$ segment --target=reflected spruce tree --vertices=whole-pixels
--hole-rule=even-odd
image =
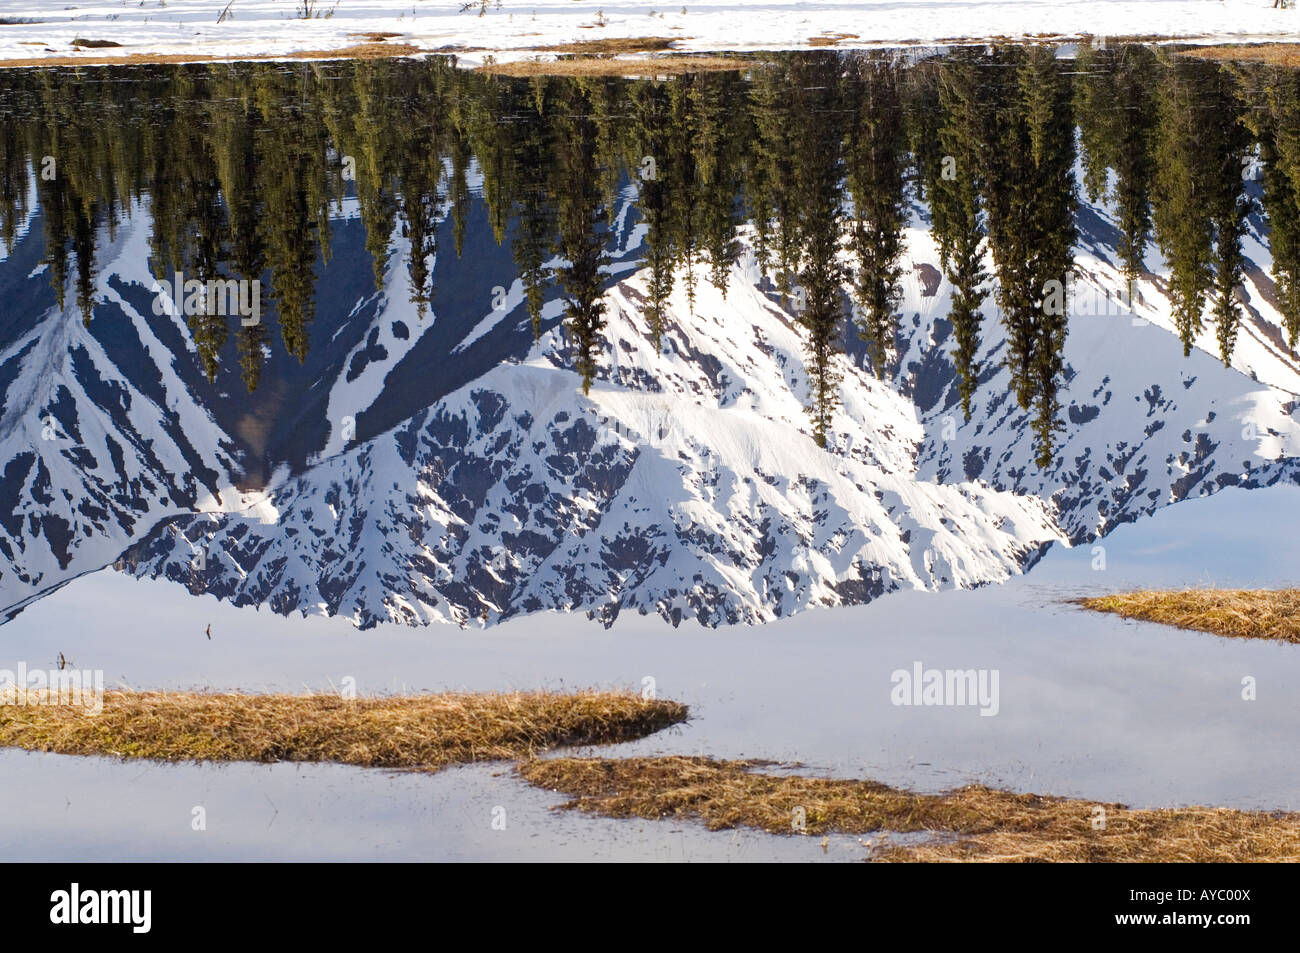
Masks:
[[[30,157],[23,139],[23,123],[14,115],[0,112],[0,241],[3,241],[6,252],[12,252],[20,221],[25,220],[29,210],[30,185],[29,168]]]
[[[661,351],[665,306],[674,284],[673,227],[671,188],[673,176],[671,143],[671,103],[667,86],[656,83],[641,83],[630,92],[633,115],[631,166],[639,183],[638,204],[647,228],[641,266],[648,270],[648,297],[645,314],[655,349]]]
[[[1154,219],[1159,245],[1170,269],[1169,290],[1176,326],[1187,356],[1203,326],[1205,300],[1213,279],[1213,168],[1203,152],[1201,137],[1204,123],[1209,118],[1200,105],[1201,97],[1211,94],[1210,70],[1203,64],[1179,58],[1159,73],[1155,158],[1157,170],[1153,189]]]
[[[838,403],[838,387],[841,377],[837,359],[842,349],[842,285],[850,276],[841,256],[844,232],[843,194],[844,166],[841,147],[845,123],[838,59],[830,55],[796,59],[790,80],[796,107],[791,118],[796,125],[794,138],[802,144],[795,156],[793,204],[798,213],[796,223],[801,251],[798,276],[800,321],[807,332],[806,348],[813,438],[823,447]]]
[[[908,212],[906,174],[909,163],[906,136],[898,85],[898,67],[885,60],[861,58],[852,63],[843,90],[850,116],[845,149],[847,185],[854,211],[848,230],[857,272],[853,275],[854,298],[858,310],[859,334],[867,342],[870,359],[877,376],[882,379],[894,354],[899,320],[897,309],[902,293],[903,230]]]
[[[525,95],[519,104],[512,137],[513,165],[516,175],[512,197],[514,220],[511,248],[522,285],[535,340],[540,338],[542,327],[542,307],[550,278],[548,265],[555,243],[555,198],[551,188],[556,181],[554,131],[548,112],[550,82],[544,77],[537,77],[521,90]]]
[[[600,333],[604,325],[603,280],[600,269],[607,259],[603,231],[608,222],[608,214],[597,157],[597,126],[591,111],[591,83],[575,82],[563,85],[557,104],[557,173],[565,185],[557,200],[559,241],[557,249],[566,262],[558,271],[558,281],[565,297],[566,326],[576,352],[575,367],[581,378],[584,393],[588,393],[597,373],[596,350]]]
[[[1278,309],[1283,314],[1289,347],[1294,349],[1300,337],[1300,74],[1293,70],[1269,67],[1254,67],[1242,71],[1239,88],[1246,90],[1243,123],[1257,142],[1262,184],[1262,205],[1271,225],[1270,248]]]
[[[941,117],[936,137],[942,154],[937,165],[931,166],[930,197],[933,228],[939,248],[941,267],[952,288],[949,316],[955,341],[954,359],[963,414],[968,422],[971,416],[971,402],[977,388],[980,371],[978,356],[981,341],[982,305],[988,294],[984,261],[986,231],[980,196],[986,179],[984,165],[989,159],[990,115],[984,104],[984,75],[975,56],[961,51],[953,62],[945,64],[938,75],[938,112]]]
[[[796,121],[800,98],[791,91],[794,71],[790,59],[779,58],[765,69],[757,71],[752,80],[750,94],[754,131],[751,147],[747,190],[748,208],[756,229],[756,255],[763,274],[775,274],[775,284],[785,303],[792,290],[800,256],[798,213],[793,187],[796,160],[806,144],[798,142]]]
[[[1049,467],[1054,458],[1056,434],[1061,431],[1059,390],[1064,369],[1064,349],[1068,328],[1068,301],[1063,299],[1073,272],[1073,250],[1076,240],[1075,124],[1073,119],[1070,87],[1061,62],[1045,47],[1032,48],[1019,74],[1020,95],[1025,108],[1033,162],[1032,177],[1034,192],[1032,219],[1037,244],[1031,259],[1033,279],[1040,290],[1033,344],[1032,370],[1038,406],[1033,425],[1037,442],[1036,464]],[[1056,299],[1053,289],[1060,289],[1061,299]]]
[[[1225,366],[1230,366],[1242,313],[1240,287],[1243,281],[1244,258],[1241,247],[1253,201],[1245,190],[1247,152],[1251,145],[1249,132],[1241,121],[1237,101],[1233,95],[1227,72],[1218,71],[1214,87],[1216,98],[1223,110],[1213,117],[1206,144],[1217,165],[1213,179],[1212,218],[1215,238],[1214,281],[1212,292],[1212,307],[1220,356]]]
[[[698,280],[699,246],[702,216],[697,159],[693,144],[697,120],[694,103],[690,93],[691,86],[686,77],[678,77],[671,82],[669,88],[670,116],[670,159],[667,170],[667,189],[672,198],[670,210],[672,257],[682,280],[690,313],[694,315]]]

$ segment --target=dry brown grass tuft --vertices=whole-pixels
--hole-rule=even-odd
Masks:
[[[420,53],[420,48],[412,44],[377,41],[357,44],[333,50],[317,50],[278,54],[252,54],[237,56],[218,56],[201,54],[165,54],[140,52],[111,55],[59,56],[0,59],[0,68],[29,68],[164,64],[216,63],[295,59],[300,60],[371,59],[408,56]]]
[[[860,38],[858,34],[846,33],[826,33],[808,39],[808,45],[814,47],[835,46],[840,42],[844,40]]]
[[[793,834],[796,808],[802,808],[807,835],[932,832],[934,839],[916,846],[875,846],[871,857],[882,861],[1300,861],[1300,814],[1273,814],[1205,808],[1130,810],[1120,805],[1001,791],[975,785],[938,795],[915,794],[875,782],[754,773],[761,762],[682,757],[626,759],[545,759],[521,763],[516,770],[529,782],[574,798],[558,807],[622,818],[689,818],[703,821],[711,830],[746,826],[777,834]],[[1098,807],[1104,809],[1105,829],[1093,829]]]
[[[624,59],[602,56],[576,57],[553,60],[528,60],[499,63],[490,63],[477,67],[478,71],[511,77],[544,76],[630,76],[635,77],[680,75],[688,73],[725,71],[749,69],[756,65],[755,61],[737,57],[680,54],[637,59]]]
[[[673,38],[648,36],[602,39],[578,41],[555,46],[535,47],[537,51],[570,54],[599,54],[652,52],[668,50],[675,41]]]
[[[0,704],[0,746],[66,754],[103,755],[171,761],[333,762],[360,766],[435,770],[450,764],[529,757],[556,746],[612,743],[636,739],[685,720],[687,707],[668,700],[644,700],[637,694],[605,692],[555,693],[459,693],[343,699],[335,695],[276,695],[106,691],[102,713],[93,716],[78,706]]]
[[[1080,599],[1078,604],[1090,610],[1114,613],[1126,618],[1153,622],[1230,637],[1271,639],[1300,644],[1300,589],[1261,590],[1189,589],[1181,591],[1146,590]]]
[[[1300,67],[1300,43],[1261,43],[1257,44],[1201,46],[1178,51],[1182,55],[1217,61],[1251,62],[1290,67]]]

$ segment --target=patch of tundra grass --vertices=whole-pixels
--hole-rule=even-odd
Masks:
[[[617,76],[636,77],[680,75],[689,73],[746,70],[762,65],[761,61],[743,57],[685,54],[671,54],[639,58],[622,58],[600,55],[567,56],[556,59],[532,59],[503,62],[488,62],[476,68],[480,72],[513,77],[542,76]]]
[[[744,827],[785,835],[921,833],[929,835],[923,842],[892,846],[885,835],[868,843],[873,861],[1182,861],[1300,861],[1300,814],[1251,812],[1201,807],[1135,810],[1117,804],[1008,792],[975,785],[940,794],[918,794],[868,780],[837,779],[757,772],[767,762],[714,760],[700,757],[657,757],[624,759],[550,758],[521,763],[516,769],[529,783],[573,798],[558,807],[618,818],[697,820],[713,830]]]
[[[1275,590],[1188,589],[1179,591],[1165,590],[1146,590],[1080,599],[1077,604],[1091,610],[1117,614],[1124,618],[1153,622],[1230,637],[1271,639],[1300,644],[1300,588]]]
[[[75,755],[101,755],[169,761],[330,762],[369,767],[438,770],[446,765],[528,757],[559,746],[607,744],[637,739],[686,720],[687,707],[673,701],[642,699],[639,694],[610,692],[453,693],[345,699],[333,694],[298,695],[274,694],[107,691],[102,712],[94,716],[78,706],[0,704],[0,746]]]
[[[1218,61],[1262,63],[1272,65],[1292,67],[1300,66],[1300,43],[1257,43],[1253,44],[1208,45],[1190,48],[1178,51],[1182,55]]]
[[[394,58],[410,56],[421,52],[420,48],[410,43],[393,43],[378,41],[360,43],[332,50],[317,50],[282,53],[248,54],[233,56],[208,53],[170,53],[128,52],[112,55],[91,54],[0,59],[0,68],[43,68],[65,66],[81,67],[162,64],[216,63],[275,60],[325,60]]]

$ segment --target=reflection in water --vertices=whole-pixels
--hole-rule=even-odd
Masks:
[[[0,268],[3,473],[0,478],[1,605],[12,608],[105,563],[249,605],[412,622],[493,620],[547,608],[584,608],[611,621],[623,607],[715,623],[769,619],[809,605],[865,601],[902,586],[980,585],[1029,566],[1053,540],[1084,541],[1196,491],[1275,482],[1294,474],[1289,413],[1300,319],[1300,78],[1272,67],[1226,67],[1128,45],[1059,59],[1046,47],[970,48],[931,57],[865,52],[768,55],[731,70],[658,79],[501,77],[459,70],[448,60],[7,71],[0,78]],[[1153,343],[1067,321],[1094,312],[1070,303],[1075,279],[1117,287],[1125,328],[1138,282],[1164,298],[1186,362],[1150,371],[1091,355]],[[1192,344],[1212,328],[1225,366],[1240,356],[1242,326],[1270,392],[1197,363]],[[1253,405],[1269,447],[1244,449],[1223,407]]]
[[[62,306],[71,257],[77,303],[86,322],[92,320],[96,225],[113,226],[144,195],[149,198],[151,268],[158,278],[266,280],[283,348],[301,362],[310,348],[316,267],[330,256],[330,208],[355,193],[379,287],[397,223],[408,242],[409,295],[423,315],[435,295],[431,272],[441,215],[450,214],[457,255],[471,210],[470,169],[476,163],[494,237],[508,242],[537,334],[548,283],[559,285],[585,388],[594,380],[609,211],[621,182],[638,182],[637,211],[646,228],[643,263],[651,272],[646,315],[657,336],[662,305],[678,282],[692,299],[701,278],[724,290],[740,249],[736,227],[754,222],[758,259],[809,331],[811,429],[821,443],[837,399],[835,363],[849,282],[852,312],[875,372],[882,377],[896,353],[904,226],[910,199],[928,199],[944,272],[954,288],[951,311],[965,411],[979,379],[980,304],[991,290],[1007,330],[1006,360],[1019,406],[1034,409],[1039,465],[1050,463],[1057,431],[1066,314],[1055,292],[1070,276],[1075,238],[1075,133],[1078,126],[1084,186],[1092,199],[1112,190],[1119,210],[1123,272],[1140,277],[1152,233],[1170,267],[1169,290],[1186,350],[1206,320],[1214,323],[1225,364],[1231,357],[1240,318],[1241,240],[1250,202],[1245,186],[1257,154],[1263,170],[1263,202],[1273,226],[1274,275],[1291,345],[1300,331],[1298,187],[1300,94],[1294,73],[1264,67],[1230,68],[1129,46],[1081,51],[1076,61],[1059,60],[1045,47],[964,50],[906,65],[890,53],[767,56],[748,71],[686,75],[666,80],[503,78],[458,70],[448,61],[126,68],[75,72],[7,72],[0,130],[0,230],[11,247],[35,177],[51,284]],[[257,388],[267,350],[267,322],[239,321],[199,306],[188,318],[203,369],[211,380],[232,336],[247,388]],[[995,267],[991,287],[982,265],[985,247]]]

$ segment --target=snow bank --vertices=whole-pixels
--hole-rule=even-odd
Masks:
[[[0,60],[76,57],[94,60],[136,54],[176,54],[202,57],[285,56],[306,51],[337,50],[367,41],[369,32],[397,34],[386,42],[410,44],[425,52],[457,52],[475,62],[490,54],[502,59],[573,42],[638,37],[671,37],[675,48],[689,51],[805,48],[819,38],[836,37],[840,47],[1006,37],[1101,35],[1252,39],[1293,36],[1300,24],[1300,12],[1271,8],[1271,0],[1011,0],[936,2],[932,0],[775,0],[751,7],[741,0],[693,0],[658,3],[653,0],[550,0],[501,0],[482,15],[461,12],[462,0],[129,0],[88,0],[59,9],[39,0],[0,0]],[[117,42],[121,47],[76,49],[71,44],[77,39]],[[304,1],[316,11],[313,19],[300,16]]]

